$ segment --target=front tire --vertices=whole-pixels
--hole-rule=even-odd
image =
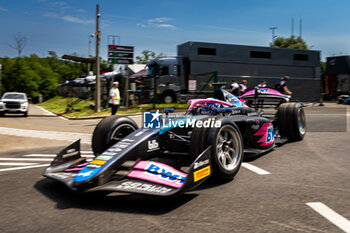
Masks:
[[[111,146],[121,140],[128,135],[137,129],[139,129],[135,121],[127,117],[117,116],[113,115],[105,118],[99,122],[99,124],[95,127],[92,138],[92,149],[95,155],[101,154]]]
[[[212,145],[212,158],[211,156],[213,170],[213,174],[217,179],[226,181],[228,180],[232,180],[239,170],[243,159],[243,140],[240,132],[238,128],[235,123],[230,120],[226,118],[215,118],[221,121],[221,128],[195,128],[192,133],[191,143],[190,147],[190,151],[194,158],[198,157],[208,146]]]

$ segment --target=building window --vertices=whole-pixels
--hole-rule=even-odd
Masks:
[[[216,54],[216,49],[214,48],[205,48],[201,47],[199,48],[198,49],[198,55],[204,55],[215,56]]]
[[[308,61],[308,55],[306,54],[294,54],[294,60],[303,61]]]
[[[271,57],[271,52],[254,51],[250,51],[250,57],[253,58],[259,58],[270,59]]]

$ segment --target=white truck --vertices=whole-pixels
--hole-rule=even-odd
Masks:
[[[4,116],[6,112],[7,113],[19,113],[24,114],[25,117],[29,116],[28,115],[29,104],[28,103],[28,99],[25,93],[15,92],[6,92],[4,94],[0,100],[0,116]]]

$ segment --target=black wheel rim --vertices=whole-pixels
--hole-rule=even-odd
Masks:
[[[111,144],[113,144],[121,140],[125,137],[137,129],[132,125],[130,124],[122,124],[118,126],[117,126],[112,133],[110,137]]]

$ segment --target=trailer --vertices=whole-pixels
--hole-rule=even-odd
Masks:
[[[155,86],[158,99],[164,102],[174,102],[187,97],[192,98],[196,96],[208,96],[212,94],[214,87],[210,83],[219,82],[227,83],[227,89],[232,80],[239,82],[243,80],[247,80],[249,88],[253,88],[262,80],[267,81],[269,87],[274,87],[280,80],[284,76],[289,76],[290,80],[287,86],[292,90],[293,94],[292,98],[305,101],[318,101],[320,98],[320,51],[278,48],[228,44],[209,43],[201,42],[187,42],[177,46],[177,56],[171,57],[161,57],[151,60],[147,65],[147,74],[155,79],[149,79],[149,88],[154,89]]]

